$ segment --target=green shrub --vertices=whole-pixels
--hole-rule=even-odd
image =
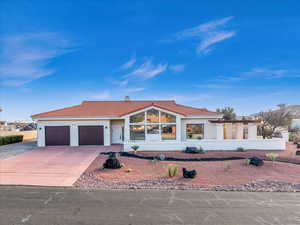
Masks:
[[[235,150],[238,152],[246,152],[246,148],[245,150],[243,147],[239,147]]]
[[[177,175],[178,171],[178,167],[175,165],[170,164],[169,166],[168,164],[168,173],[169,177],[173,177]]]
[[[200,146],[199,151],[198,149],[198,154],[204,154],[205,153],[205,149],[204,151],[203,147]]]
[[[23,135],[12,135],[8,136],[0,136],[0,145],[5,145],[15,143],[22,142],[23,140]]]
[[[267,152],[266,157],[269,158],[272,162],[273,165],[276,160],[278,156],[278,154],[276,153],[268,153]]]
[[[139,148],[139,146],[138,145],[134,145],[130,147],[133,149],[134,153],[136,153]]]

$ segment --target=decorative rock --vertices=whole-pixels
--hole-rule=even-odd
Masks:
[[[186,178],[193,178],[191,179],[195,178],[196,174],[197,176],[197,171],[195,170],[188,171],[186,168],[181,169],[183,170],[183,177]]]
[[[299,155],[300,157],[300,150],[299,150],[297,151],[296,152],[297,157]]]
[[[186,147],[185,153],[195,154],[199,152],[199,150],[195,147]]]
[[[109,156],[109,157],[103,165],[103,168],[112,169],[117,169],[121,168],[121,164],[120,162],[117,158],[117,154],[115,153],[111,153]]]
[[[262,166],[264,163],[265,162],[261,159],[257,157],[253,157],[251,158],[250,159],[250,160],[249,164],[251,165],[258,166]]]

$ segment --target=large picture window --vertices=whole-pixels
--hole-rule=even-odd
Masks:
[[[162,140],[176,140],[176,125],[161,125],[161,134]]]
[[[186,135],[187,139],[203,139],[204,137],[204,124],[187,124],[186,127]]]
[[[130,140],[144,140],[148,139],[149,141],[156,140],[176,140],[176,116],[165,112],[160,111],[153,108],[146,111],[130,116],[129,120],[130,124]]]
[[[139,125],[130,125],[130,139],[133,140],[145,140],[145,126]]]

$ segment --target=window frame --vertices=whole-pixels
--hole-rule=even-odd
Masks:
[[[152,107],[152,108],[143,109],[143,111],[135,112],[134,114],[128,115],[129,126],[129,140],[132,141],[140,141],[147,142],[147,135],[159,135],[159,141],[167,142],[170,141],[176,141],[177,139],[177,128],[178,124],[177,123],[177,119],[178,115],[174,114],[175,113],[170,112],[157,108]],[[143,140],[135,140],[131,139],[131,131],[130,127],[133,125],[137,125],[144,126],[145,139]],[[162,136],[162,126],[165,125],[175,125],[175,129],[176,131],[175,135],[175,139],[163,139]],[[147,111],[153,109],[154,109],[158,111],[158,122],[148,122],[148,118]],[[175,116],[175,122],[162,122],[161,119],[161,112]],[[145,118],[143,122],[134,123],[130,122],[130,117],[141,113],[144,113],[144,118]],[[159,132],[158,134],[154,134],[148,133],[148,126],[150,126],[153,125],[158,126],[159,130]]]

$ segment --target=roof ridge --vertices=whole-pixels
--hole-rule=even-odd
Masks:
[[[89,102],[174,102],[176,105],[175,100],[130,100],[126,101],[122,100],[104,100],[106,101],[98,100],[86,100],[82,101],[82,103]]]

